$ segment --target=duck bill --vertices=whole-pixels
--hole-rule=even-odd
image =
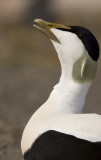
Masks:
[[[41,19],[37,19],[33,21],[37,24],[32,25],[43,33],[48,37],[53,40],[59,43],[60,43],[58,39],[51,30],[52,28],[56,28],[59,29],[57,28],[65,29],[69,30],[68,29],[70,30],[71,28],[64,25],[58,24],[47,22]]]

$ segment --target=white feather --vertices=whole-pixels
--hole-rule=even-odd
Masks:
[[[82,139],[88,140],[94,142],[101,141],[101,117],[100,115],[92,114],[80,114],[84,105],[85,101],[85,98],[91,83],[90,82],[82,84],[74,82],[72,78],[72,71],[73,65],[85,52],[85,48],[83,44],[79,38],[74,34],[73,33],[60,31],[56,29],[52,29],[52,31],[60,41],[60,44],[56,42],[52,41],[53,45],[54,45],[61,63],[62,72],[61,76],[60,81],[54,88],[48,99],[33,115],[26,126],[24,131],[23,134],[21,143],[22,153],[23,153],[29,149],[39,135],[49,130],[55,130],[63,133],[70,134]],[[83,77],[83,70],[86,62],[86,58],[82,65],[81,74]]]
[[[85,58],[82,64],[81,71],[81,77],[83,77],[83,74],[87,60],[86,57]]]

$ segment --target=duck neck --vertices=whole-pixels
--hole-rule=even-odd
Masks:
[[[66,80],[67,79],[63,79],[65,78],[61,76],[60,81],[54,88],[50,95],[49,100],[55,104],[53,104],[54,106],[54,111],[58,112],[58,110],[61,114],[63,112],[65,113],[78,114],[82,113],[82,110],[85,103],[85,98],[89,88],[90,84],[82,84],[76,83],[72,80],[70,80],[70,78]]]
[[[63,51],[62,53],[60,49],[59,51],[57,46],[57,48],[58,56],[60,61],[61,67],[61,77],[59,82],[54,88],[51,94],[50,95],[49,100],[50,98],[51,102],[54,102],[54,112],[56,108],[57,113],[58,111],[62,112],[62,111],[66,113],[82,113],[82,110],[85,103],[85,98],[87,94],[89,88],[91,84],[91,82],[87,82],[81,83],[74,80],[72,76],[73,68],[75,60],[76,59],[72,59],[68,58],[68,61],[65,57],[64,59]]]

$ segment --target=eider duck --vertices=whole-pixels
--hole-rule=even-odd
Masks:
[[[61,67],[61,76],[59,82],[53,89],[48,99],[32,116],[27,124],[25,128],[22,136],[21,147],[23,156],[25,160],[101,160],[101,115],[95,114],[83,114],[82,111],[85,102],[85,98],[87,94],[89,88],[96,74],[98,64],[99,54],[99,46],[97,41],[94,35],[87,29],[83,27],[79,26],[69,26],[60,24],[50,23],[40,19],[36,19],[35,22],[34,27],[38,29],[48,36],[52,42],[57,52],[60,61]]]

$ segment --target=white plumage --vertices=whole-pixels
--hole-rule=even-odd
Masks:
[[[37,138],[42,134],[47,131],[52,130],[67,134],[72,135],[78,138],[90,141],[91,142],[96,142],[101,141],[101,116],[96,114],[81,114],[85,102],[85,98],[89,88],[92,82],[93,78],[88,80],[84,79],[84,81],[82,81],[82,77],[84,76],[88,76],[87,79],[89,77],[90,71],[88,75],[82,75],[85,73],[85,67],[87,62],[86,60],[86,56],[82,62],[80,72],[81,80],[79,77],[78,79],[78,83],[75,79],[75,75],[73,75],[73,69],[75,62],[82,58],[86,53],[88,57],[89,54],[84,45],[78,36],[74,33],[68,31],[64,31],[54,28],[51,27],[51,32],[56,36],[60,43],[57,42],[53,40],[51,40],[57,52],[61,65],[61,75],[59,83],[55,86],[48,99],[32,116],[25,128],[24,132],[23,133],[21,145],[23,155],[28,149],[29,149]],[[96,62],[89,57],[91,64],[94,64],[98,62]]]

